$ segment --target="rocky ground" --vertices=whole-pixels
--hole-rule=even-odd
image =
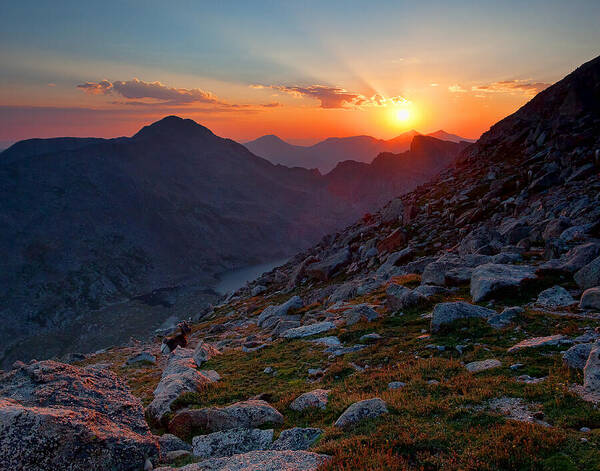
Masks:
[[[492,470],[600,470],[600,334],[597,330],[600,310],[600,57],[543,92],[516,113],[497,124],[434,181],[392,202],[341,232],[325,237],[319,244],[236,292],[193,325],[189,346],[162,357],[158,342],[136,343],[87,356],[61,373],[38,375],[57,366],[52,361],[20,364],[0,378],[2,424],[10,433],[0,433],[0,463],[27,463],[26,469],[112,469],[145,469],[224,470],[353,470],[357,469]],[[115,415],[116,393],[94,385],[112,381],[125,399],[122,413]],[[107,395],[100,401],[86,400],[88,387]],[[59,421],[63,414],[77,414],[77,421]],[[63,386],[62,393],[56,396],[53,381]],[[141,405],[151,429],[144,428]],[[74,432],[78,440],[59,439]],[[37,425],[49,419],[51,430]],[[132,392],[120,389],[125,381]],[[132,450],[124,460],[123,449]]]

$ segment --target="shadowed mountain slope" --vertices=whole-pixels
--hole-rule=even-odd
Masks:
[[[289,144],[275,135],[268,135],[243,144],[254,153],[268,159],[272,162],[292,167],[297,166],[307,168],[317,168],[324,174],[332,170],[340,162],[351,160],[370,164],[375,156],[383,152],[400,153],[409,150],[413,138],[421,133],[411,130],[389,140],[376,139],[370,136],[355,136],[340,138],[329,138],[311,146],[301,146]],[[439,139],[455,142],[465,141],[472,142],[441,130],[429,135]]]

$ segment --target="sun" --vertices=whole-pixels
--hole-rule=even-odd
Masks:
[[[405,108],[401,108],[395,111],[395,118],[397,122],[401,123],[405,123],[409,121],[411,117],[411,114],[409,109]]]

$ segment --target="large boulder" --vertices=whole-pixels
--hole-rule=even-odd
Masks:
[[[574,278],[576,282],[580,288],[585,289],[591,288],[596,286],[600,286],[600,257],[598,257],[583,267],[575,273]]]
[[[513,293],[518,292],[523,285],[527,282],[535,280],[537,277],[534,267],[522,265],[514,265],[494,264],[490,263],[479,266],[473,270],[471,281],[470,292],[474,302],[479,302],[500,294]]]
[[[220,377],[214,370],[202,371],[197,370],[195,361],[193,358],[195,350],[177,347],[169,356],[166,367],[163,372],[159,383],[154,392],[154,399],[148,406],[146,410],[147,416],[156,423],[161,423],[167,414],[171,412],[171,405],[179,396],[185,392],[196,392],[204,385],[218,381]]]
[[[169,452],[183,450],[191,452],[193,447],[188,443],[182,440],[178,437],[169,433],[165,433],[159,437],[159,443],[161,454],[162,455]]]
[[[509,325],[515,317],[523,313],[524,309],[519,306],[515,306],[511,307],[507,307],[499,314],[494,315],[487,320],[489,325],[496,329],[500,329],[505,327]]]
[[[581,309],[587,309],[600,310],[600,287],[593,287],[585,290],[581,297],[580,303],[579,305]]]
[[[273,440],[273,429],[264,430],[260,429],[233,429],[222,431],[194,437],[192,441],[193,451],[194,456],[201,458],[214,458],[234,455],[256,450],[264,450],[269,449]]]
[[[213,407],[201,409],[185,409],[177,412],[169,424],[169,431],[180,437],[186,437],[194,430],[199,429],[208,432],[213,432],[239,428],[255,428],[267,425],[283,423],[283,415],[265,401],[259,400],[247,400],[249,401],[238,402],[225,407]]]
[[[382,240],[377,244],[377,249],[380,254],[387,252],[393,252],[405,246],[407,242],[407,236],[405,232],[402,228],[397,228],[389,235]]]
[[[567,350],[563,355],[563,362],[571,368],[578,369],[582,369],[584,368],[588,358],[591,351],[596,345],[593,343],[583,343],[574,345]]]
[[[374,398],[357,402],[349,406],[335,422],[333,426],[340,427],[345,427],[349,425],[354,424],[363,420],[377,417],[388,413],[387,405],[381,398]]]
[[[583,371],[584,375],[584,390],[587,395],[596,400],[600,399],[600,345],[595,345],[593,349],[591,350]]]
[[[323,281],[329,280],[335,273],[348,264],[351,260],[351,254],[349,248],[344,248],[326,258],[322,261],[314,263],[308,266],[306,270],[307,276]]]
[[[564,288],[557,285],[541,292],[538,296],[536,303],[537,304],[543,307],[552,309],[556,308],[569,306],[576,303],[576,302],[568,291]]]
[[[277,440],[272,444],[271,449],[276,450],[306,450],[312,446],[322,434],[323,430],[316,428],[303,428],[295,427],[291,429],[283,430]]]
[[[418,292],[399,284],[390,284],[386,290],[386,298],[388,306],[395,311],[419,306],[427,304],[428,298]]]
[[[363,303],[361,304],[355,305],[346,310],[341,313],[346,322],[346,325],[350,326],[355,324],[361,321],[365,321],[370,322],[376,320],[380,315],[372,308],[367,304]]]
[[[291,339],[306,337],[322,333],[336,328],[336,325],[331,322],[325,321],[317,323],[293,328],[284,331],[281,335],[281,337]]]
[[[217,348],[210,344],[201,340],[200,340],[194,350],[193,358],[197,366],[201,367],[203,363],[216,356],[221,354]]]
[[[142,405],[138,399],[132,396],[125,383],[109,371],[90,367],[82,368],[53,361],[40,361],[20,366],[0,376],[0,469],[38,471],[53,470],[88,471],[137,470],[142,469],[146,456],[154,459],[159,453],[158,443],[145,421]]]
[[[318,408],[325,409],[328,402],[328,396],[330,391],[322,389],[318,389],[305,393],[296,398],[290,405],[290,409],[297,411],[302,411],[308,408]]]
[[[439,330],[442,326],[450,324],[456,320],[470,318],[477,318],[488,319],[498,314],[494,310],[483,307],[460,301],[458,302],[452,302],[440,303],[435,306],[432,314],[431,327],[434,332]]]
[[[329,456],[300,450],[296,451],[287,450],[283,451],[279,450],[271,450],[267,451],[254,451],[229,457],[215,458],[195,463],[179,468],[172,468],[168,467],[155,469],[157,471],[315,471],[323,464],[327,462],[330,458]]]
[[[290,310],[303,307],[302,299],[298,296],[293,296],[284,303],[279,305],[271,305],[265,308],[259,316],[257,321],[259,326],[267,329],[272,327],[283,317],[287,315]]]

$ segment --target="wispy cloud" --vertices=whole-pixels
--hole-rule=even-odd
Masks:
[[[448,88],[448,90],[452,93],[466,93],[468,90],[465,89],[459,85],[455,84],[456,85],[450,85]]]
[[[272,89],[298,97],[306,97],[318,100],[321,108],[329,109],[342,108],[355,108],[373,106],[385,106],[408,103],[407,99],[401,96],[389,97],[385,97],[379,94],[368,97],[360,93],[352,92],[340,87],[335,87],[322,85],[298,86],[253,84],[249,87],[257,89]]]
[[[551,85],[549,83],[526,81],[528,80],[507,80],[505,81],[500,81],[485,85],[480,85],[472,87],[472,91],[488,93],[522,93],[526,95],[535,95]]]
[[[528,96],[533,96],[547,88],[550,84],[542,82],[536,82],[528,80],[507,80],[503,81],[499,81],[486,84],[475,85],[467,89],[457,84],[449,86],[448,89],[451,93],[460,93],[473,92],[477,93],[476,97],[482,97],[482,94],[498,93],[521,94]]]

